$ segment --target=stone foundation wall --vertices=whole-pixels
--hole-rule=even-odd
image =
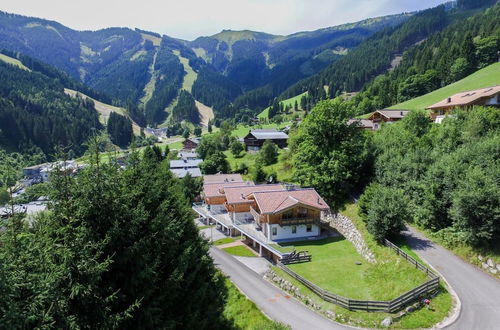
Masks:
[[[361,234],[350,219],[340,214],[333,214],[324,212],[321,216],[321,221],[328,224],[332,227],[336,229],[337,231],[354,245],[359,254],[369,262],[374,263],[375,259],[374,253],[370,251],[365,242]]]

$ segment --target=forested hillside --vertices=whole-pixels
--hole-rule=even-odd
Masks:
[[[498,61],[498,54],[500,50],[500,5],[496,5],[467,19],[457,21],[442,31],[429,37],[426,41],[409,49],[403,56],[401,65],[392,71],[375,79],[372,83],[366,85],[362,92],[354,98],[353,103],[360,113],[364,113],[406,101],[433,91],[463,78],[478,70]]]
[[[63,85],[60,79],[47,76],[39,72],[25,70],[13,65],[0,61],[0,147],[10,151],[17,151],[33,154],[41,153],[46,158],[51,158],[55,154],[57,146],[65,147],[67,152],[74,157],[82,154],[85,149],[84,143],[94,131],[102,128],[92,102],[78,98],[73,98],[65,94]]]
[[[467,74],[490,63],[493,59],[494,49],[498,49],[498,5],[484,12],[479,11],[476,7],[491,5],[492,0],[476,1],[474,6],[460,0],[456,8],[450,8],[443,5],[416,14],[399,27],[389,28],[377,33],[353,51],[320,73],[298,83],[287,90],[281,97],[286,98],[308,91],[315,102],[328,96],[333,98],[343,92],[348,92],[372,89],[367,93],[362,93],[355,100],[355,104],[360,107],[360,113],[376,108],[382,108],[425,93],[461,78]],[[371,85],[364,86],[382,73]],[[458,58],[467,58],[466,62]],[[471,19],[467,18],[475,14]]]
[[[189,42],[138,29],[110,28],[97,31],[75,31],[56,22],[0,12],[0,49],[19,52],[34,57],[60,69],[94,89],[113,98],[105,102],[126,107],[134,120],[141,124],[158,125],[165,121],[175,107],[181,88],[186,89],[198,101],[212,107],[218,117],[231,118],[240,108],[262,109],[269,105],[272,99],[296,81],[315,73],[342,57],[372,34],[388,26],[395,26],[408,19],[412,14],[392,15],[310,32],[303,32],[285,36],[278,36],[248,31],[225,31],[210,37],[202,37]],[[190,79],[189,88],[184,88]]]

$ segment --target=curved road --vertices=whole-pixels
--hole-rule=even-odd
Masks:
[[[439,245],[435,244],[413,229],[407,226],[407,230],[401,233],[405,235],[409,246],[421,257],[441,273],[456,292],[461,302],[461,312],[457,320],[445,329],[476,329],[481,330],[496,329],[500,329],[500,281],[486,274],[482,271],[467,263]]]
[[[224,272],[238,288],[264,312],[267,316],[276,321],[289,325],[294,329],[304,330],[321,329],[350,329],[327,319],[309,309],[285,293],[269,283],[256,273],[247,267],[230,255],[214,247],[210,247],[210,254],[214,260],[216,266]]]

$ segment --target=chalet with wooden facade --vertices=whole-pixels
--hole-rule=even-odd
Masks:
[[[251,213],[251,208],[256,208],[256,204],[255,199],[251,198],[251,195],[256,192],[275,191],[281,191],[285,188],[279,184],[260,184],[262,185],[244,186],[228,186],[224,187],[225,199],[226,197],[225,207],[230,216],[233,221],[248,220],[252,220],[253,216]]]
[[[188,138],[183,141],[183,149],[186,150],[193,150],[197,148],[201,140],[201,138]]]
[[[286,133],[272,129],[256,129],[254,130],[250,130],[248,134],[243,139],[247,150],[252,151],[258,151],[262,146],[267,139],[274,143],[280,148],[284,148],[287,146],[288,136]]]
[[[329,210],[328,205],[314,189],[310,188],[303,189],[288,185],[274,184],[255,185],[253,182],[235,181],[241,178],[223,175],[206,176],[202,194],[203,203],[193,204],[193,210],[208,222],[216,223],[219,229],[231,236],[240,234],[246,238],[246,243],[258,251],[260,255],[274,259],[279,260],[287,255],[287,253],[278,251],[275,246],[277,242],[309,239],[320,236],[321,231],[319,226],[322,212]]]
[[[431,110],[431,117],[435,122],[439,122],[453,109],[462,107],[463,108],[471,107],[476,105],[481,106],[491,106],[500,107],[500,85],[489,87],[486,88],[458,93],[428,107],[427,109]]]
[[[373,130],[377,130],[381,127],[382,123],[389,123],[398,121],[405,117],[408,114],[409,110],[400,110],[384,109],[382,110],[378,110],[372,113],[367,119],[373,123]]]
[[[250,211],[254,218],[255,224],[261,228],[262,232],[267,239],[273,241],[301,239],[317,236],[320,234],[320,229],[319,224],[321,216],[321,212],[329,210],[328,206],[318,193],[313,188],[263,192],[254,192],[248,199],[255,199],[255,206],[251,207]]]

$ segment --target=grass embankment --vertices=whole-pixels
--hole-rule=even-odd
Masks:
[[[228,298],[223,313],[224,317],[233,324],[236,329],[247,329],[258,330],[262,329],[271,330],[284,330],[289,328],[283,325],[273,321],[266,317],[253,302],[246,298],[230,280],[226,279],[225,283],[228,291]]]
[[[302,109],[300,107],[300,99],[304,96],[308,95],[307,91],[303,93],[282,101],[279,103],[282,103],[284,107],[289,106],[293,107],[292,108],[292,115],[295,113],[303,113]],[[260,119],[267,119],[269,114],[269,111],[270,107],[266,107],[257,117]],[[295,104],[296,101],[300,110],[297,112],[293,111],[293,108]]]
[[[375,255],[377,261],[374,265],[367,263],[362,257],[358,255],[351,243],[342,239],[330,239],[322,246],[317,242],[292,243],[297,250],[308,250],[312,255],[312,262],[288,266],[306,278],[332,292],[349,298],[360,299],[390,300],[427,280],[424,274],[413,267],[395,254],[391,249],[378,245],[368,233],[364,224],[357,213],[357,206],[349,203],[341,213],[350,218],[364,237],[368,246]],[[389,316],[394,317],[398,314],[359,312],[349,311],[331,303],[326,302],[291,277],[275,267],[275,271],[299,288],[303,294],[308,295],[325,310],[331,310],[335,312],[337,321],[351,325],[372,328],[380,328],[380,321]],[[423,308],[395,320],[391,327],[401,329],[430,327],[439,322],[450,312],[452,301],[450,294],[441,286],[441,292],[432,299],[432,310]],[[355,261],[361,261],[362,265],[356,265]]]
[[[424,109],[431,105],[447,98],[448,97],[461,92],[488,87],[500,84],[500,63],[494,63],[485,68],[479,70],[463,79],[439,89],[427,94],[399,104],[390,107],[389,109],[407,109],[411,110],[416,109]]]
[[[235,256],[250,257],[256,257],[256,254],[251,251],[247,246],[243,245],[236,245],[238,246],[226,247],[228,248],[223,248],[224,251],[230,254]]]

